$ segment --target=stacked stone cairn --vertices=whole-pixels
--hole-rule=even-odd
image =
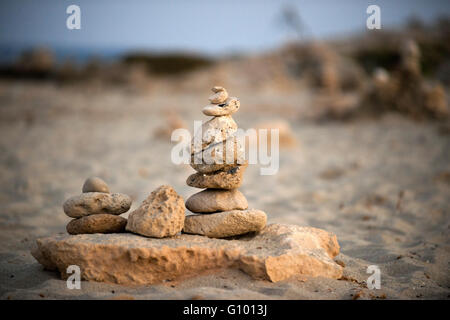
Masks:
[[[214,117],[203,124],[202,132],[197,131],[193,138],[194,147],[191,157],[191,165],[197,172],[188,177],[187,184],[192,187],[206,189],[193,195],[186,202],[170,185],[161,185],[149,194],[139,207],[129,213],[128,219],[118,216],[131,208],[131,198],[123,194],[111,194],[104,180],[94,177],[87,179],[82,189],[82,194],[70,198],[64,204],[64,212],[73,219],[66,227],[69,234],[37,239],[31,255],[48,270],[59,270],[63,279],[67,277],[67,266],[79,265],[84,280],[111,282],[124,285],[149,285],[196,275],[205,271],[238,268],[255,279],[269,280],[273,282],[285,280],[295,275],[321,276],[337,279],[342,278],[342,267],[332,260],[339,252],[339,245],[335,235],[319,229],[292,225],[272,224],[266,227],[266,214],[260,210],[249,209],[246,198],[238,189],[242,184],[244,172],[248,164],[242,151],[241,138],[236,139],[238,128],[231,115],[239,109],[239,100],[230,97],[223,87],[213,87],[214,94],[210,99],[211,104],[203,108],[203,114]],[[219,238],[235,239],[242,234],[245,241],[224,241]],[[126,232],[137,234],[102,234]],[[186,208],[194,213],[186,215]]]
[[[239,110],[240,104],[238,98],[230,97],[224,87],[216,86],[211,89],[215,93],[209,98],[210,104],[203,108],[202,112],[206,115],[214,117],[204,123],[200,129],[194,134],[191,145],[191,166],[198,172],[188,176],[187,185],[192,187],[206,189],[191,196],[185,203],[187,209],[196,214],[186,216],[184,224],[183,232],[191,234],[203,235],[213,238],[225,238],[262,230],[266,224],[267,216],[262,210],[248,209],[248,203],[246,197],[237,189],[242,185],[243,175],[248,163],[245,159],[243,139],[238,139],[236,134],[238,127],[231,115]]]
[[[101,179],[97,177],[90,177],[85,182],[82,189],[82,194],[72,197],[65,201],[63,208],[66,215],[74,219],[67,224],[66,229],[69,234],[115,233],[124,232],[128,220],[118,215],[127,212],[130,208],[132,201],[128,195],[117,193],[110,194],[107,184]]]

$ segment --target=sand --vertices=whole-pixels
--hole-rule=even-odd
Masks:
[[[108,182],[111,192],[127,193],[133,200],[132,210],[138,207],[151,191],[163,184],[170,184],[185,199],[199,190],[186,186],[185,179],[195,171],[187,165],[174,165],[170,160],[171,143],[168,138],[155,137],[154,132],[165,123],[163,112],[169,109],[176,111],[192,128],[194,120],[208,119],[200,113],[210,91],[160,90],[144,94],[115,88],[61,87],[47,83],[0,82],[0,89],[0,280],[0,299],[354,299],[448,299],[450,295],[449,265],[450,261],[449,231],[450,223],[450,134],[434,123],[419,123],[391,114],[378,120],[359,120],[345,123],[335,122],[318,123],[304,118],[306,96],[301,91],[257,96],[245,91],[228,90],[241,99],[241,109],[234,117],[240,127],[249,128],[260,122],[276,118],[288,121],[298,142],[296,147],[281,150],[279,172],[272,176],[261,176],[257,165],[249,165],[241,190],[251,206],[267,212],[269,223],[287,223],[322,228],[337,234],[342,253],[335,258],[345,265],[343,280],[333,280],[322,278],[300,277],[276,283],[254,280],[240,271],[213,272],[193,278],[142,287],[130,287],[82,281],[81,290],[69,290],[56,273],[43,270],[29,252],[35,238],[65,232],[65,226],[70,219],[63,213],[62,204],[69,197],[80,193],[85,177],[96,175]],[[368,276],[366,270],[369,265],[377,265],[381,271],[381,290],[368,290],[366,283]]]

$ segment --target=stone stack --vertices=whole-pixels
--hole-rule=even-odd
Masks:
[[[197,172],[188,177],[187,184],[192,187],[206,189],[191,196],[186,202],[186,208],[196,214],[186,216],[183,231],[184,233],[203,235],[214,238],[224,238],[259,231],[265,227],[267,218],[264,212],[254,209],[248,209],[248,204],[246,198],[238,189],[241,185],[243,180],[243,174],[247,166],[243,149],[243,141],[236,139],[237,125],[231,115],[239,110],[240,104],[238,98],[228,97],[227,91],[222,87],[217,86],[212,88],[214,94],[209,98],[210,104],[203,108],[202,112],[206,115],[213,117],[202,125],[200,129],[194,135],[191,146],[191,165]]]
[[[66,215],[74,219],[67,224],[66,229],[69,234],[115,233],[123,232],[127,223],[127,219],[119,216],[119,215],[128,211],[132,203],[131,199],[128,195],[117,193],[111,194],[107,185],[102,179],[95,177],[91,177],[86,180],[83,186],[81,195],[74,196],[65,201],[63,208]]]

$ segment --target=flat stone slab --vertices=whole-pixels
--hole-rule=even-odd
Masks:
[[[183,234],[171,238],[155,239],[127,233],[119,234],[58,235],[37,240],[37,247],[33,249],[32,254],[46,269],[59,271],[63,279],[67,278],[66,270],[69,265],[79,265],[82,279],[86,280],[131,285],[151,284],[178,278],[195,276],[204,271],[228,268],[237,268],[254,278],[277,282],[295,275],[321,276],[331,278],[341,278],[343,268],[332,260],[339,252],[339,246],[335,235],[320,229],[292,225],[270,224],[257,235],[250,235],[234,240],[213,239],[202,236]]]

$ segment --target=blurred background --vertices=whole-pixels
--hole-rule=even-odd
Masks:
[[[63,214],[62,203],[69,197],[80,193],[85,178],[96,175],[108,182],[111,191],[130,194],[135,209],[159,184],[171,184],[185,199],[197,191],[185,185],[186,178],[195,171],[187,165],[174,165],[170,159],[172,131],[177,128],[192,129],[194,120],[208,120],[201,112],[214,85],[223,86],[241,101],[241,109],[233,117],[241,128],[278,128],[280,132],[280,170],[275,176],[260,176],[258,165],[247,168],[242,189],[251,207],[267,211],[269,222],[290,223],[324,228],[337,234],[345,262],[355,278],[366,279],[365,266],[374,263],[382,267],[385,294],[396,298],[448,297],[450,167],[449,89],[450,85],[450,2],[437,0],[329,1],[269,1],[261,0],[193,1],[43,0],[0,1],[0,240],[24,257],[8,252],[1,256],[17,262],[2,264],[6,292],[26,295],[28,291],[20,289],[8,273],[17,269],[14,263],[34,265],[27,252],[33,238],[65,231],[65,226],[70,219]],[[306,297],[349,297],[348,288],[341,282],[331,291],[316,293],[314,286],[302,293]],[[68,30],[66,8],[74,3],[81,8],[81,30]],[[374,3],[381,9],[381,29],[368,30],[366,8]],[[409,286],[410,279],[427,285]]]
[[[90,87],[113,86],[137,90],[145,94],[173,86],[180,90],[203,90],[218,82],[234,91],[247,89],[256,92],[299,92],[306,88],[315,100],[302,103],[294,108],[296,112],[312,113],[316,116],[344,117],[360,105],[366,96],[383,100],[375,109],[393,109],[417,118],[439,118],[447,113],[444,95],[449,83],[449,24],[450,4],[446,1],[376,1],[381,10],[381,30],[368,30],[366,26],[368,1],[349,0],[338,3],[325,0],[318,4],[314,1],[195,1],[187,3],[178,0],[167,3],[160,1],[77,1],[81,10],[81,29],[70,30],[65,26],[69,15],[65,12],[71,1],[20,1],[2,1],[0,17],[0,78],[7,80],[33,80],[65,86],[82,85]],[[408,77],[418,78],[413,81],[427,87],[416,92],[417,97],[406,94],[416,89],[395,88],[393,78],[405,82]],[[404,100],[390,104],[389,97],[378,97],[380,86],[390,92],[391,100],[400,90]],[[404,106],[409,99],[417,102],[418,107]]]

